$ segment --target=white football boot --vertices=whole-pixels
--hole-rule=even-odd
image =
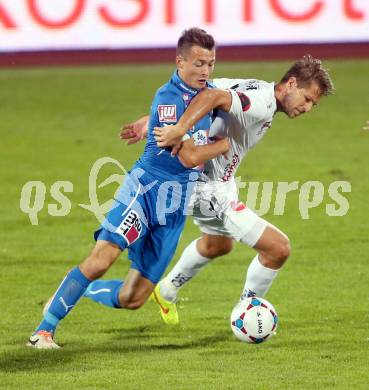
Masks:
[[[53,334],[50,332],[43,331],[39,331],[31,336],[28,341],[26,345],[26,346],[38,349],[58,349],[61,347],[55,343],[53,339]]]

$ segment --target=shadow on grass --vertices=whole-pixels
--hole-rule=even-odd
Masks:
[[[127,353],[145,353],[156,351],[171,351],[176,350],[199,349],[215,345],[229,339],[229,333],[227,330],[203,337],[193,337],[192,339],[176,337],[177,342],[161,343],[150,343],[146,340],[150,338],[165,337],[165,334],[147,334],[145,338],[145,344],[142,344],[142,333],[148,330],[152,331],[152,327],[140,326],[142,327],[123,329],[111,329],[104,333],[119,335],[119,339],[117,342],[117,337],[109,337],[105,340],[97,342],[92,340],[90,344],[83,342],[76,344],[66,344],[61,350],[36,350],[28,348],[22,345],[24,340],[14,340],[14,344],[18,344],[20,347],[4,354],[0,358],[0,372],[4,372],[13,373],[25,371],[38,370],[38,372],[49,372],[56,368],[59,372],[65,370],[69,370],[71,366],[75,366],[77,360],[78,365],[83,364],[84,358],[88,359],[88,355],[93,354],[116,354],[121,355]],[[174,339],[174,331],[168,338]]]

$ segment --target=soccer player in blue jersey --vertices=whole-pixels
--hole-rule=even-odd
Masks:
[[[27,345],[35,348],[44,349],[60,348],[54,341],[55,330],[59,323],[70,311],[84,294],[92,281],[101,277],[116,260],[123,251],[128,248],[131,267],[125,280],[99,281],[94,282],[94,290],[98,301],[112,307],[128,309],[137,309],[143,305],[154,289],[174,254],[185,220],[186,201],[198,176],[198,171],[192,168],[229,150],[229,144],[227,139],[220,140],[212,144],[196,146],[194,140],[206,139],[206,132],[210,127],[210,114],[206,115],[187,134],[188,139],[182,143],[177,157],[171,156],[171,148],[162,149],[157,146],[153,133],[153,127],[175,124],[183,113],[191,99],[203,88],[209,86],[207,81],[214,68],[215,58],[215,45],[213,37],[201,29],[193,28],[184,32],[178,41],[176,62],[177,68],[169,82],[158,90],[152,103],[146,147],[144,152],[126,177],[115,200],[115,203],[101,226],[95,233],[96,245],[88,257],[68,273],[45,308],[43,319],[30,338]]]

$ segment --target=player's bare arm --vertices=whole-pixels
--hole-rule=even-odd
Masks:
[[[157,127],[154,128],[154,132],[155,138],[159,147],[166,147],[178,144],[183,136],[190,128],[209,112],[214,108],[218,108],[229,113],[232,103],[232,96],[229,91],[214,88],[214,89],[205,88],[193,99],[177,124],[173,126]]]
[[[229,151],[230,146],[229,142],[227,138],[222,139],[211,144],[196,146],[194,143],[193,137],[187,140],[182,142],[178,154],[180,160],[183,165],[187,168],[192,168],[202,164],[208,160],[210,160],[220,155],[225,153]]]
[[[148,129],[149,116],[144,116],[132,123],[122,125],[119,134],[120,139],[124,140],[128,140],[127,143],[129,145],[136,143],[145,139],[147,135]]]

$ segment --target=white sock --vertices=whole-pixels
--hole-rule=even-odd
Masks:
[[[276,270],[268,268],[262,265],[259,260],[258,255],[256,255],[250,264],[247,271],[246,279],[244,287],[244,291],[242,297],[247,295],[249,292],[259,297],[263,297],[267,293],[279,271],[279,269]]]
[[[172,301],[176,299],[179,289],[201,270],[210,260],[210,259],[203,256],[199,253],[196,246],[198,239],[196,239],[187,246],[183,252],[179,260],[170,272],[160,283],[160,293],[165,300]]]

